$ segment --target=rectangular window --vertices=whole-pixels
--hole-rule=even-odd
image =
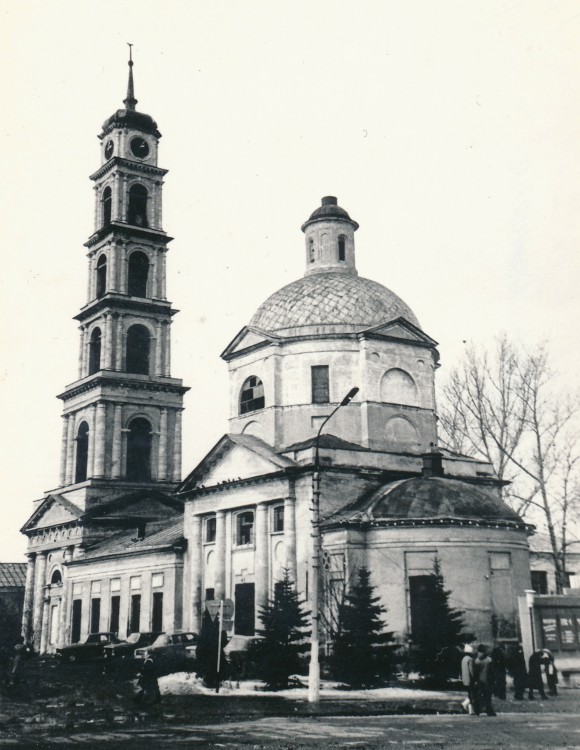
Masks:
[[[239,635],[253,636],[255,633],[255,592],[253,583],[235,584],[235,633]]]
[[[284,532],[284,506],[280,505],[273,508],[273,532]]]
[[[240,546],[252,544],[253,538],[254,515],[253,511],[247,511],[238,514],[236,520],[236,545]]]
[[[536,593],[540,595],[544,595],[548,594],[548,590],[547,571],[541,570],[531,570],[531,582],[532,588]]]
[[[346,257],[345,247],[346,245],[346,239],[344,235],[340,235],[338,239],[338,261],[345,261]]]
[[[92,598],[91,601],[90,631],[90,633],[95,633],[99,632],[100,618],[100,606],[101,602],[100,598]]]
[[[329,403],[329,367],[325,365],[323,366],[311,366],[312,403]]]
[[[211,543],[215,542],[216,538],[216,517],[214,516],[206,519],[205,526],[205,543]]]
[[[110,590],[112,593],[115,592],[119,592],[121,588],[121,579],[119,578],[114,578],[116,579],[111,579],[110,586]]]
[[[131,605],[129,627],[129,633],[140,632],[141,601],[141,594],[135,594],[131,596]]]
[[[156,588],[163,587],[164,583],[164,574],[162,573],[156,573],[152,575],[152,579],[151,582],[152,588]]]
[[[80,640],[82,609],[82,599],[74,599],[72,603],[71,632],[71,643],[76,643]]]
[[[118,633],[119,629],[120,615],[120,595],[113,595],[111,598],[110,625],[110,632]]]
[[[215,597],[215,589],[212,587],[205,589],[205,600],[208,601],[213,601]]]
[[[152,613],[152,632],[163,632],[163,592],[153,592]]]

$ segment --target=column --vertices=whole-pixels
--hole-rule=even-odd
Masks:
[[[60,470],[59,477],[59,486],[64,486],[66,483],[67,450],[68,424],[69,417],[63,414],[62,421],[61,450]]]
[[[159,290],[159,282],[160,278],[159,273],[160,253],[158,249],[155,250],[154,260],[153,264],[150,264],[150,268],[153,270],[152,276],[150,294],[151,297],[158,298],[160,297]]]
[[[117,403],[114,407],[113,432],[112,459],[112,467],[111,474],[112,478],[118,478],[121,476],[122,456],[122,405]]]
[[[44,590],[46,573],[47,553],[43,552],[37,555],[33,605],[33,640],[35,649],[39,650],[41,645],[42,625],[44,605]]]
[[[95,263],[96,259],[94,255],[89,258],[89,301],[95,300],[96,295],[96,284]]]
[[[166,481],[167,477],[167,409],[162,409],[160,415],[159,447],[157,480]]]
[[[69,414],[67,421],[67,444],[66,451],[67,455],[66,464],[66,484],[72,484],[73,479],[74,461],[74,448],[75,450],[74,429],[75,424],[74,414]]]
[[[182,414],[181,410],[175,410],[175,427],[173,453],[173,471],[172,480],[178,483],[181,479],[182,449]]]
[[[80,371],[79,376],[80,378],[85,377],[88,369],[87,365],[88,353],[88,332],[87,328],[83,326],[81,329],[81,352]]]
[[[164,248],[160,256],[161,272],[161,286],[160,295],[162,299],[166,299],[166,249]]]
[[[96,422],[96,406],[92,405],[90,412],[91,414],[89,422],[88,447],[87,472],[87,478],[93,477],[95,473],[95,445],[97,437]]]
[[[163,334],[161,321],[157,320],[156,325],[155,350],[155,356],[154,373],[157,377],[163,375],[162,366],[163,335]]]
[[[118,254],[116,245],[111,244],[111,249],[109,254],[110,272],[110,280],[109,287],[110,291],[117,291],[118,287],[117,269],[118,263]]]
[[[113,335],[112,324],[113,322],[111,313],[106,313],[104,316],[104,365],[103,369],[109,370],[113,369]]]
[[[42,595],[42,621],[40,643],[40,653],[47,653],[49,649],[48,637],[50,617],[50,600],[46,594],[48,593],[43,590]]]
[[[99,229],[100,197],[100,189],[99,185],[95,185],[93,189],[94,189],[95,198],[94,217],[94,230],[95,232]]]
[[[295,499],[293,497],[284,499],[284,535],[286,550],[286,564],[293,582],[297,583],[296,537]]]
[[[121,184],[117,181],[118,190],[120,187],[120,209],[118,218],[122,221],[127,221],[127,174],[122,176]]]
[[[83,369],[84,347],[84,326],[79,326],[79,345],[78,368],[78,377],[80,380],[83,376]]]
[[[96,405],[96,428],[94,456],[94,477],[103,477],[105,474],[105,433],[106,409],[106,404],[101,402]]]
[[[189,594],[191,597],[191,602],[187,610],[190,614],[191,622],[190,629],[199,633],[201,629],[203,600],[202,597],[202,524],[200,516],[193,516],[191,523],[191,527],[190,536],[188,540],[189,570]]]
[[[170,377],[171,371],[171,345],[170,326],[170,322],[166,322],[163,327],[164,351],[164,364],[163,373],[166,377]]]
[[[127,249],[126,244],[123,243],[119,248],[120,252],[120,287],[119,291],[123,293],[127,293]]]
[[[225,514],[224,510],[216,512],[216,542],[215,551],[216,555],[215,578],[215,599],[218,600],[225,598],[225,555],[226,551]]]
[[[68,643],[68,630],[67,626],[69,599],[69,591],[68,572],[65,564],[63,571],[63,576],[62,595],[60,604],[58,632],[56,647],[58,648],[62,647]]]
[[[27,566],[25,588],[25,593],[23,605],[22,630],[22,635],[27,641],[32,637],[33,627],[33,607],[35,584],[35,577],[36,553],[28,553],[27,556],[28,559]]]
[[[268,506],[262,503],[257,506],[256,511],[255,538],[255,573],[256,595],[256,612],[267,603],[268,593]]]

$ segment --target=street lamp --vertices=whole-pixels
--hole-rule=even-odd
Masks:
[[[320,546],[319,514],[320,496],[320,477],[319,442],[322,430],[338,409],[350,403],[360,389],[354,386],[321,424],[315,440],[315,453],[313,483],[312,549],[312,571],[310,592],[311,616],[311,649],[309,671],[308,700],[311,703],[318,703],[320,686],[319,647],[319,568]]]
[[[528,609],[530,621],[530,625],[532,648],[532,653],[534,653],[536,649],[535,638],[534,615],[533,609],[534,607],[534,599],[536,592],[533,590],[529,589],[524,592],[526,596],[526,602]]]

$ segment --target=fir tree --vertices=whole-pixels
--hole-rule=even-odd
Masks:
[[[282,580],[276,586],[274,598],[260,609],[259,617],[263,627],[256,632],[263,637],[252,645],[252,654],[255,659],[259,675],[271,689],[283,689],[288,687],[290,675],[300,672],[302,666],[300,657],[308,647],[306,640],[310,634],[305,630],[308,623],[308,614],[304,609],[304,603],[299,597],[287,569],[284,569]]]
[[[420,623],[413,635],[415,649],[414,662],[419,671],[437,685],[443,685],[458,672],[462,646],[473,639],[474,635],[464,632],[463,611],[450,607],[449,600],[451,591],[445,589],[444,581],[439,560],[436,556],[434,561],[431,585],[426,592],[424,604],[425,621]]]
[[[358,579],[339,607],[338,616],[338,629],[334,639],[331,663],[333,675],[338,679],[354,687],[370,687],[382,683],[391,673],[391,662],[393,634],[384,630],[386,622],[380,617],[386,613],[386,608],[379,603],[380,597],[374,595],[374,587],[370,582],[370,572],[365,566],[358,570]]]

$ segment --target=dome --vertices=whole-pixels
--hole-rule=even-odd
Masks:
[[[377,282],[351,274],[329,273],[321,273],[304,277],[285,286],[269,297],[258,309],[249,324],[266,331],[279,332],[288,329],[317,326],[332,326],[351,331],[361,330],[402,317],[417,327],[419,323],[412,311],[396,294]]]
[[[156,121],[150,115],[139,112],[133,109],[119,109],[103,123],[103,133],[107,133],[116,127],[137,129],[145,133],[154,135],[160,137]]]
[[[368,516],[374,520],[417,519],[468,519],[484,521],[521,522],[521,518],[499,498],[495,490],[484,486],[478,486],[459,480],[440,477],[418,477],[385,486],[376,492],[368,504]]]
[[[339,219],[343,221],[347,221],[352,225],[355,230],[359,227],[358,223],[351,219],[347,211],[338,205],[336,196],[327,196],[322,198],[321,206],[314,210],[307,221],[301,227],[303,232],[311,224],[315,222],[333,220]]]

